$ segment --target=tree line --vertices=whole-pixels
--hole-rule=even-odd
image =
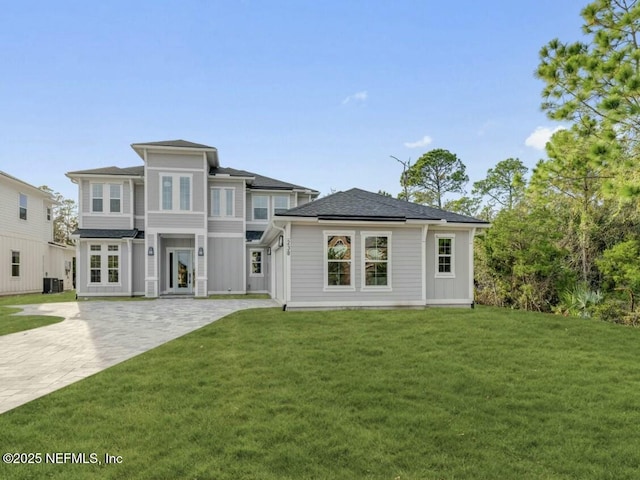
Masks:
[[[464,191],[469,180],[463,163],[455,154],[443,149],[428,151],[412,165],[405,161],[399,197],[491,221],[492,227],[476,240],[476,299],[481,303],[586,317],[595,316],[606,320],[636,325],[638,321],[636,298],[640,291],[640,165],[638,161],[640,150],[640,4],[635,0],[595,0],[582,10],[583,30],[589,41],[564,43],[556,38],[541,48],[536,76],[544,83],[541,107],[551,119],[564,122],[568,128],[557,131],[546,145],[547,158],[539,161],[531,173],[517,157],[503,160],[487,171],[486,178],[473,183],[470,194]],[[447,194],[458,194],[458,198],[446,200]]]

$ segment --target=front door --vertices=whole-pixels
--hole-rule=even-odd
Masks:
[[[193,270],[192,265],[193,263],[191,250],[175,250],[173,257],[174,257],[173,273],[174,277],[173,282],[174,288],[174,292],[179,293],[192,293]]]

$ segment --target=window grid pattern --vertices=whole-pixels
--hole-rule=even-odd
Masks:
[[[352,286],[351,272],[352,252],[352,239],[351,235],[329,235],[327,238],[327,277],[327,286]]]
[[[366,236],[364,243],[365,245],[364,250],[365,286],[388,286],[388,261],[389,257],[388,244],[388,236]]]

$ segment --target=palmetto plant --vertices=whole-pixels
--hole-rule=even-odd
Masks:
[[[594,307],[602,301],[603,297],[600,291],[593,291],[583,284],[578,284],[571,289],[564,292],[561,296],[561,302],[558,308],[560,313],[566,316],[573,316],[585,318],[591,318]]]

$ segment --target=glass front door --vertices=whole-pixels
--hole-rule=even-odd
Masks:
[[[192,291],[193,270],[192,265],[192,250],[176,250],[173,255],[174,259],[173,272],[174,277],[173,281],[174,287],[174,291],[178,293],[191,293]]]

